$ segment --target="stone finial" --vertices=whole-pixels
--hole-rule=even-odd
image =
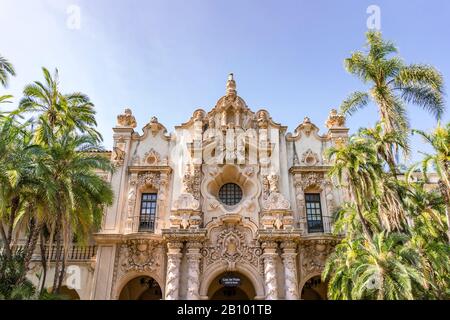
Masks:
[[[346,120],[344,115],[339,113],[338,112],[336,109],[331,109],[327,120],[326,123],[327,128],[331,129],[332,128],[340,128],[345,127],[345,122]]]
[[[150,123],[155,124],[159,123],[159,121],[157,117],[156,116],[152,116],[150,122]]]
[[[236,82],[235,82],[233,73],[230,73],[228,77],[228,78],[226,86],[226,95],[229,96],[235,96],[237,95],[236,86]]]
[[[161,128],[161,124],[159,122],[158,118],[156,116],[152,116],[149,125],[150,129],[154,137],[158,132],[159,132]]]
[[[131,109],[127,108],[128,109],[125,109],[124,113],[117,116],[117,125],[121,127],[127,127],[136,128],[137,124],[136,120],[132,113]]]

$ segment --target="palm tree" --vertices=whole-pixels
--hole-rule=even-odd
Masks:
[[[30,180],[30,150],[29,137],[26,130],[27,124],[22,124],[17,121],[14,116],[8,117],[0,118],[0,214],[0,233],[6,257],[11,259],[12,255],[11,244],[13,240],[15,231],[14,225],[23,207],[23,199],[21,196],[21,192],[28,184]]]
[[[0,84],[5,88],[8,84],[9,80],[9,76],[15,76],[16,74],[15,70],[13,66],[7,59],[0,55]]]
[[[439,123],[435,129],[431,134],[420,130],[413,130],[413,134],[418,134],[428,143],[432,146],[435,151],[435,154],[424,153],[424,158],[422,161],[422,170],[426,178],[427,177],[428,169],[431,165],[440,178],[440,181],[442,194],[447,203],[446,209],[447,223],[448,228],[447,235],[450,242],[450,122],[443,128]],[[417,166],[413,166],[414,169]]]
[[[373,231],[372,227],[364,213],[370,210],[370,205],[367,200],[373,199],[379,192],[379,185],[378,181],[382,171],[382,167],[377,160],[377,156],[372,147],[367,141],[358,136],[352,136],[348,144],[329,148],[326,152],[327,158],[333,162],[333,167],[329,170],[329,175],[336,178],[343,185],[348,188],[349,192],[356,207],[356,211],[367,239],[371,239]]]
[[[33,135],[29,130],[30,122],[18,123],[14,114],[0,119],[0,232],[6,256],[11,258],[14,244],[14,235],[21,230],[27,230],[28,238],[23,249],[24,257],[24,267],[27,269],[36,245],[39,234],[54,197],[55,189],[50,185],[51,181],[45,173],[39,170],[38,164],[42,155],[42,149],[33,143]]]
[[[405,195],[408,211],[411,212],[412,226],[410,229],[410,240],[407,246],[419,253],[419,265],[428,285],[428,290],[424,290],[422,294],[423,298],[446,299],[450,296],[450,247],[446,240],[446,234],[447,226],[445,222],[445,208],[448,202],[443,198],[439,191],[432,191],[424,189],[424,181],[418,182],[408,182],[408,191]]]
[[[74,130],[78,130],[82,133],[87,133],[98,141],[102,138],[99,132],[94,128],[97,124],[95,118],[95,113],[94,106],[89,97],[84,94],[79,92],[68,94],[64,94],[60,92],[58,70],[56,69],[53,77],[46,68],[42,68],[45,82],[36,81],[24,88],[24,95],[19,104],[19,109],[21,113],[34,112],[39,112],[39,125],[37,129],[37,141],[40,143],[47,143],[41,139],[47,136],[44,132],[43,122],[46,121],[52,131],[56,134],[61,134],[67,129]]]
[[[355,283],[355,293],[354,298],[358,299],[365,298],[375,298],[380,300],[389,299],[389,300],[414,299],[415,293],[419,288],[428,286],[427,285],[421,273],[416,267],[418,259],[418,253],[414,250],[403,245],[408,241],[407,235],[396,233],[386,234],[386,232],[382,232],[374,236],[374,242],[366,245],[362,248],[363,256],[357,268],[360,275]]]
[[[41,164],[41,170],[46,171],[56,189],[56,204],[48,224],[50,231],[50,248],[55,238],[56,244],[56,257],[54,285],[54,292],[58,293],[63,281],[67,257],[72,244],[73,234],[77,236],[77,241],[85,241],[91,232],[99,227],[105,206],[112,204],[113,193],[109,183],[105,181],[98,175],[97,171],[109,172],[113,170],[110,161],[96,152],[100,149],[95,138],[89,135],[78,135],[67,128],[63,135],[54,136],[50,130],[45,130],[49,135],[43,138],[50,144],[43,147],[46,155]],[[50,126],[43,122],[44,129]]]
[[[392,174],[395,176],[398,174],[395,162],[393,162],[394,157],[391,146],[396,145],[398,146],[407,153],[409,153],[409,147],[406,143],[403,138],[403,134],[397,131],[391,132],[385,132],[383,122],[377,122],[373,128],[363,128],[359,130],[358,135],[364,138],[369,139],[374,143],[374,146],[379,157],[381,162],[386,162]]]
[[[442,75],[434,68],[427,65],[415,64],[407,65],[397,56],[390,56],[398,51],[393,43],[383,40],[380,32],[372,31],[367,33],[367,52],[358,51],[345,60],[345,66],[348,72],[360,78],[364,84],[369,84],[371,88],[366,92],[357,91],[351,94],[341,105],[341,111],[350,115],[368,105],[370,101],[374,102],[377,108],[384,127],[387,133],[399,132],[403,134],[403,138],[406,142],[409,129],[406,106],[410,103],[420,106],[439,119],[445,110],[444,103],[444,88]],[[394,162],[393,151],[388,151],[389,163]],[[402,147],[393,141],[392,148]]]
[[[15,70],[12,64],[2,56],[0,54],[0,84],[5,88],[8,84],[9,80],[9,76],[14,76],[16,75]],[[13,97],[10,95],[4,95],[0,96],[0,104],[9,102],[11,101],[7,100]]]

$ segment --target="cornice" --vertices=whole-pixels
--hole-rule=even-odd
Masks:
[[[124,241],[137,239],[152,240],[160,242],[165,241],[161,234],[150,233],[146,232],[137,232],[139,233],[125,234],[127,235],[121,234],[114,234],[98,233],[93,235],[94,240],[98,245],[105,244],[115,244],[124,242]]]
[[[181,242],[188,241],[203,242],[206,238],[206,233],[207,233],[206,229],[163,229],[162,232],[163,239],[167,242]]]
[[[168,174],[172,173],[172,168],[169,166],[129,166],[128,169],[129,173],[134,173],[153,172],[163,172]]]
[[[289,169],[289,173],[292,174],[304,173],[311,172],[322,172],[324,173],[329,171],[332,167],[330,166],[293,166]]]
[[[295,229],[291,230],[258,230],[257,235],[257,239],[262,242],[271,241],[288,241],[297,242],[300,240],[301,236],[301,231],[298,229]]]

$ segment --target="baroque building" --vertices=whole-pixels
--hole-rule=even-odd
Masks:
[[[80,280],[75,281],[73,294],[84,299],[326,299],[326,284],[321,283],[320,276],[327,257],[340,239],[332,234],[331,214],[348,195],[327,177],[329,166],[323,153],[328,147],[347,141],[348,133],[343,116],[332,109],[326,123],[327,132],[320,135],[318,127],[305,117],[293,133],[287,133],[287,127],[274,121],[267,110],[252,111],[237,93],[235,81],[231,73],[226,84],[226,93],[209,112],[201,109],[194,111],[188,122],[178,125],[171,134],[154,116],[141,132],[136,131],[137,123],[130,108],[117,117],[117,124],[113,129],[114,146],[110,156],[116,169],[113,174],[104,176],[112,183],[115,196],[114,204],[106,210],[101,230],[93,236],[93,246],[81,249],[72,248],[67,275],[69,281],[77,269]]]

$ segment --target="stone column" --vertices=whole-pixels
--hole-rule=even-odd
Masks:
[[[285,300],[299,300],[298,282],[296,260],[297,255],[296,250],[297,244],[291,241],[287,241],[282,244],[281,248],[283,249],[282,257],[283,261],[285,277]]]
[[[179,291],[180,269],[180,265],[182,253],[180,252],[183,245],[181,242],[170,242],[166,245],[168,246],[167,258],[167,272],[166,276],[165,297],[166,300],[179,300]]]
[[[268,241],[263,243],[262,247],[263,247],[264,274],[266,291],[266,300],[278,300],[278,292],[276,272],[277,243],[272,241]]]
[[[129,234],[134,232],[134,225],[135,227],[134,220],[135,208],[137,197],[137,184],[138,176],[136,173],[132,173],[130,177],[128,194],[127,213],[127,217],[125,227],[125,234]]]
[[[187,256],[188,268],[187,297],[186,295],[187,300],[199,300],[199,293],[200,271],[200,266],[201,256],[200,249],[202,248],[202,244],[199,242],[188,242],[187,245]]]

